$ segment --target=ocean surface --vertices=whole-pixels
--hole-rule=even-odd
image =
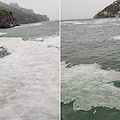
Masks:
[[[8,29],[0,29],[0,120],[59,120],[59,55],[60,51],[59,42],[60,42],[59,35],[59,21],[52,21],[50,22],[43,22],[30,24],[26,24],[16,27]]]
[[[61,119],[64,120],[120,120],[120,18],[109,19],[90,19],[62,21],[61,44]]]

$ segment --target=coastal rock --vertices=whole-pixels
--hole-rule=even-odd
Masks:
[[[17,23],[17,21],[13,16],[12,12],[7,9],[4,8],[0,8],[0,28],[11,28],[15,26],[16,26],[20,25]]]
[[[111,5],[108,6],[104,9],[97,13],[94,17],[95,18],[119,18],[120,16],[120,0],[116,0],[118,1],[114,1]]]
[[[0,7],[4,7],[6,9],[10,9],[8,10],[12,11],[12,13],[14,17],[15,18],[16,18],[18,23],[21,24],[36,23],[36,22],[49,21],[49,18],[45,15],[35,14],[32,9],[28,9],[20,7],[19,6],[17,3],[10,3],[9,5],[4,3],[0,1]]]

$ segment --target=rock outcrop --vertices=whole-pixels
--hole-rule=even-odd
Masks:
[[[19,5],[15,3],[16,4],[12,3],[9,5],[4,3],[0,1],[0,8],[3,7],[6,9],[10,9],[8,10],[12,11],[12,13],[14,17],[15,18],[16,18],[18,23],[21,24],[36,23],[36,22],[49,21],[49,18],[45,15],[35,14],[32,9],[27,9],[20,7],[19,6]]]
[[[17,23],[17,21],[13,16],[12,12],[7,9],[3,8],[0,8],[0,28],[9,28],[20,25]]]
[[[95,18],[113,18],[118,17],[116,18],[120,17],[120,0],[116,0],[118,1],[114,1],[111,5],[108,6],[104,9],[97,13],[94,17]]]

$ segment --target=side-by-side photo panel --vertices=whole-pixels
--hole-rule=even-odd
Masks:
[[[59,87],[59,78],[60,48],[59,25],[59,0],[1,0],[0,5],[0,120],[59,120],[59,105],[60,101],[59,92],[60,94]]]
[[[61,120],[116,120],[120,119],[120,59],[120,4],[120,0],[115,1],[113,0],[106,0],[108,1],[99,0],[95,1],[95,0],[88,1],[80,0],[62,0],[61,11],[62,11],[61,30]]]

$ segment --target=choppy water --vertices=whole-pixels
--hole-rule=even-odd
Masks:
[[[3,36],[1,37],[22,37],[24,41],[25,40],[34,40],[35,42],[35,39],[40,37],[41,38],[50,37],[48,36],[53,36],[57,35],[57,36],[59,35],[58,30],[59,32],[58,28],[59,30],[59,22],[57,21],[50,21],[46,22],[34,23],[28,24],[24,24],[20,26],[8,29],[4,29],[0,30],[1,33],[2,31]],[[6,33],[8,34],[5,34]]]
[[[54,21],[55,22],[47,22],[34,24],[22,25],[22,26],[9,29],[1,29],[0,47],[0,120],[58,120],[59,118],[59,72],[58,68],[59,64],[59,49],[58,22]]]
[[[120,94],[119,96],[120,90],[120,34],[120,18],[116,19],[96,19],[80,20],[62,21],[62,36],[61,45],[62,49],[61,53],[62,57],[62,68],[61,78],[62,76],[61,85],[61,96],[62,104],[61,102],[62,110],[62,120],[116,120],[120,120]]]

